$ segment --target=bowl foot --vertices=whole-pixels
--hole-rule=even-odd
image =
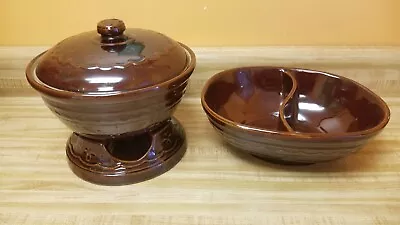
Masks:
[[[305,166],[314,164],[316,163],[308,162],[298,162],[288,161],[280,159],[270,157],[262,155],[252,153],[251,155],[257,158],[270,163],[282,165],[289,166]]]
[[[187,146],[185,134],[182,126],[176,119],[172,118],[161,123],[153,128],[140,133],[122,135],[118,137],[113,136],[97,138],[94,135],[93,138],[74,133],[70,137],[67,144],[66,151],[70,167],[75,174],[82,179],[92,183],[103,185],[121,185],[137,183],[154,178],[168,171],[178,163],[185,153]]]

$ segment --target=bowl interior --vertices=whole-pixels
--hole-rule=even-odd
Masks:
[[[379,125],[386,117],[385,106],[381,99],[373,93],[364,87],[349,79],[328,74],[321,72],[297,69],[291,71],[297,82],[297,89],[292,104],[297,106],[296,112],[290,114],[295,117],[288,120],[288,121],[293,130],[298,132],[315,133],[333,133],[356,132],[367,130]]]
[[[244,125],[277,131],[287,131],[286,127],[283,125],[279,115],[279,109],[281,104],[293,88],[293,82],[292,77],[283,70],[278,68],[267,68],[258,67],[254,68],[241,68],[225,71],[213,77],[209,85],[204,92],[204,100],[210,109],[222,117],[231,121]]]
[[[389,110],[383,100],[366,88],[350,79],[317,71],[297,69],[288,69],[264,67],[246,67],[233,69],[221,72],[210,79],[203,92],[203,101],[213,112],[224,119],[238,124],[269,131],[278,131],[300,133],[336,133],[361,132],[384,124],[388,120]]]

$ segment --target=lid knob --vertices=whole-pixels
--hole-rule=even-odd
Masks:
[[[109,37],[113,37],[120,36],[122,35],[126,28],[124,23],[122,20],[116,19],[108,19],[100,21],[97,25],[97,32],[103,36]]]

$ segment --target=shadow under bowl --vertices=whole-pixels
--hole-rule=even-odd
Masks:
[[[390,111],[387,105],[381,98],[365,87],[354,81],[344,77],[323,72],[296,68],[284,68],[261,66],[257,67],[246,67],[236,68],[220,72],[208,80],[202,91],[201,102],[210,122],[226,142],[241,150],[269,161],[284,164],[309,164],[337,159],[345,156],[360,149],[372,138],[382,131],[389,121]]]

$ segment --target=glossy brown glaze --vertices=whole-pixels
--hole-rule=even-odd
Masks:
[[[100,97],[79,95],[75,97],[68,98],[51,96],[46,94],[42,94],[42,98],[51,111],[67,126],[73,131],[81,134],[98,135],[118,135],[135,131],[141,131],[155,124],[169,119],[184,95],[187,87],[190,75],[193,70],[189,70],[174,82],[164,86],[160,85],[148,91],[138,92],[134,92],[131,94],[122,94],[106,96],[98,96]]]
[[[133,182],[141,182],[152,178],[169,170],[180,161],[184,154],[187,146],[185,134],[182,127],[176,119],[169,119],[168,120],[154,127],[147,132],[140,133],[135,135],[125,135],[111,139],[107,138],[103,139],[96,137],[88,137],[73,133],[68,141],[67,148],[67,154],[71,169],[80,177],[90,182],[98,184],[117,185],[129,184]]]
[[[388,124],[390,111],[384,101],[365,87],[349,79],[339,76],[317,71],[288,68],[258,67],[247,67],[228,70],[215,75],[206,84],[202,93],[202,105],[211,123],[227,142],[233,146],[256,156],[276,162],[294,164],[306,164],[332,160],[342,157],[361,148],[371,138],[378,134]],[[292,82],[282,79],[282,71],[288,75],[283,77],[292,78]]]
[[[307,70],[297,69],[290,72],[295,76],[298,86],[296,99],[298,107],[297,111],[293,118],[290,118],[290,125],[296,132],[309,133],[329,133],[327,134],[342,133],[362,132],[377,126],[388,116],[386,106],[382,104],[382,100],[372,93],[349,79],[326,73]]]
[[[38,80],[52,88],[74,92],[97,95],[100,93],[121,92],[140,89],[165,82],[179,75],[185,68],[189,60],[185,50],[179,43],[164,35],[154,31],[136,28],[125,29],[123,22],[118,20],[104,20],[97,25],[97,31],[91,31],[76,35],[65,39],[44,53],[37,64],[35,73]]]
[[[72,169],[81,178],[94,183],[112,185],[135,183],[157,176],[169,169],[179,161],[186,149],[186,142],[183,129],[178,121],[170,118],[185,93],[188,81],[195,67],[196,59],[191,49],[156,32],[137,29],[127,29],[121,20],[104,20],[97,25],[97,37],[91,32],[78,35],[65,40],[46,52],[33,59],[29,64],[26,71],[27,80],[41,95],[48,108],[68,127],[74,132],[67,143],[67,154]],[[136,46],[129,50],[128,42],[134,45],[140,41],[145,44],[140,49],[140,53],[136,52]],[[141,62],[133,61],[134,55],[142,57]],[[96,64],[96,68],[89,67]]]
[[[229,75],[215,77],[208,87],[204,97],[207,101],[208,107],[219,115],[231,121],[235,121],[242,125],[262,127],[266,129],[278,131],[288,131],[287,126],[284,126],[285,121],[280,118],[280,105],[284,103],[285,99],[293,94],[292,92],[296,89],[292,75],[279,68],[265,68],[260,67],[256,68],[245,68],[229,71]],[[289,114],[291,111],[287,111]]]

